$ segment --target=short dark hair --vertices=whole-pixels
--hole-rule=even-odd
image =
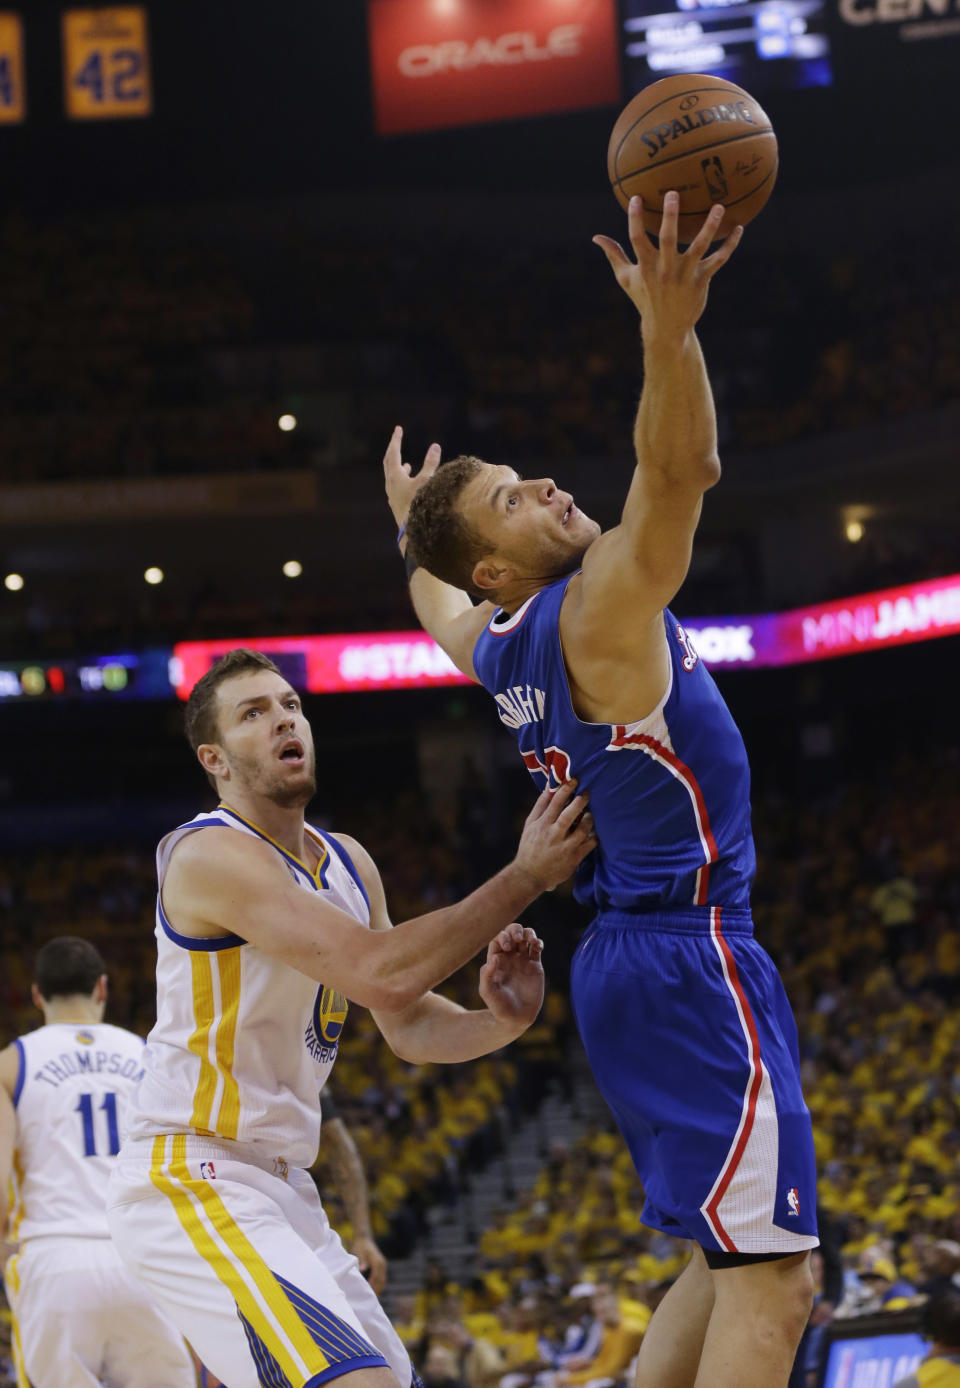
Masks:
[[[953,1350],[960,1351],[960,1291],[946,1289],[933,1295],[923,1308],[921,1315],[922,1330],[929,1339]]]
[[[222,683],[229,679],[258,670],[267,670],[280,674],[279,668],[269,657],[260,652],[244,648],[236,648],[227,652],[195,684],[188,698],[185,714],[185,734],[195,753],[201,744],[215,742],[219,734],[216,712],[216,691]]]
[[[34,980],[41,995],[47,1000],[61,996],[90,995],[97,981],[106,971],[106,965],[99,951],[88,941],[78,937],[62,936],[50,940],[38,952],[34,965]]]
[[[281,675],[276,664],[265,654],[245,648],[234,648],[221,657],[196,683],[190,693],[185,710],[184,728],[186,737],[195,754],[201,744],[216,742],[219,735],[216,708],[216,691],[228,679],[258,670],[268,670]],[[212,788],[217,789],[215,777],[206,773]]]
[[[475,565],[491,547],[466,520],[456,506],[465,486],[486,466],[483,460],[471,455],[461,455],[440,467],[431,479],[416,492],[411,503],[407,524],[408,543],[418,563],[437,578],[481,598],[491,595],[475,587],[472,576]]]

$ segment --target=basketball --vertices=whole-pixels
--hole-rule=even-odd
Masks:
[[[717,234],[724,237],[736,224],[746,224],[764,207],[774,186],[778,166],[777,141],[769,118],[756,100],[735,84],[712,75],[682,74],[661,79],[640,91],[622,111],[611,133],[607,155],[609,181],[617,198],[625,209],[632,195],[642,196],[644,224],[649,232],[659,232],[665,193],[675,189],[680,197],[678,236],[687,243],[697,234],[712,204],[719,202],[728,208]]]

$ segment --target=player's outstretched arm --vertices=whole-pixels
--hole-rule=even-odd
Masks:
[[[400,1012],[474,956],[540,894],[566,879],[596,844],[591,817],[585,813],[587,796],[575,794],[575,783],[569,781],[552,795],[542,794],[527,819],[514,861],[460,902],[404,923],[388,933],[371,931],[318,895],[307,894],[291,880],[285,866],[271,847],[225,828],[206,828],[189,835],[175,847],[163,887],[164,910],[174,929],[197,939],[234,934],[317,981],[336,989],[357,1003],[386,1012]]]
[[[695,327],[705,307],[711,278],[731,257],[742,236],[738,226],[712,254],[710,248],[725,209],[713,206],[699,234],[683,253],[677,245],[678,194],[666,193],[658,250],[643,227],[641,199],[630,199],[629,231],[634,260],[615,241],[601,235],[594,239],[604,252],[619,284],[639,312],[644,354],[644,383],[634,429],[636,467],[619,526],[603,535],[589,550],[584,565],[583,597],[602,611],[611,602],[621,611],[627,585],[633,596],[633,610],[653,618],[673,596],[686,576],[703,494],[720,476],[714,402]]]
[[[461,672],[473,680],[477,679],[473,666],[473,650],[480,633],[496,609],[489,603],[474,605],[469,594],[442,581],[420,567],[410,575],[410,597],[420,624],[447,654]],[[398,425],[394,430],[384,456],[384,475],[387,498],[399,532],[405,527],[412,499],[421,486],[434,475],[441,462],[440,444],[431,444],[420,471],[414,475],[410,464],[402,460],[402,428]],[[401,534],[400,543],[401,554],[407,559],[407,538]]]
[[[540,960],[543,944],[532,930],[513,921],[490,942],[480,980],[481,1009],[468,1009],[430,991],[401,1012],[373,1011],[379,1029],[396,1055],[412,1064],[457,1063],[474,1059],[509,1044],[535,1021],[543,1001],[544,977]],[[370,929],[384,932],[392,929],[380,874],[372,858],[356,840],[340,835],[363,881],[370,904]]]

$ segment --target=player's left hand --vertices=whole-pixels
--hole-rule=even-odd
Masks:
[[[487,959],[480,971],[479,996],[496,1019],[511,1026],[527,1027],[535,1020],[543,1003],[544,989],[544,975],[541,960],[543,943],[532,929],[515,923],[499,933],[488,946]]]
[[[372,1237],[360,1235],[353,1239],[351,1251],[358,1260],[361,1272],[365,1275],[376,1295],[380,1296],[385,1288],[387,1279],[387,1260]]]
[[[386,495],[398,528],[405,524],[413,497],[422,485],[433,476],[441,462],[441,447],[438,443],[431,444],[425,456],[421,470],[414,476],[410,464],[403,461],[401,452],[403,431],[401,426],[396,426],[389,442],[383,461]]]
[[[645,339],[651,334],[662,339],[683,339],[695,326],[706,306],[709,284],[713,276],[731,257],[742,238],[743,226],[736,226],[714,252],[709,253],[726,210],[720,203],[711,208],[700,230],[684,252],[678,249],[679,194],[672,191],[665,193],[658,248],[654,247],[644,226],[642,198],[632,197],[628,209],[629,238],[637,261],[633,262],[620,245],[609,237],[598,235],[592,239],[603,250],[620,286],[639,311]]]

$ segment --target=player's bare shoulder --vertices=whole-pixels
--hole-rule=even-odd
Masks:
[[[650,617],[636,611],[627,586],[622,584],[614,599],[606,589],[592,585],[588,568],[593,552],[615,532],[608,532],[597,539],[585,556],[583,572],[571,579],[560,611],[559,626],[562,650],[573,706],[579,718],[591,722],[631,723],[646,716],[660,702],[669,678],[669,660],[662,609]]]
[[[238,896],[248,896],[251,890],[288,884],[284,861],[268,843],[223,825],[202,827],[186,835],[173,847],[162,885],[161,895],[165,912],[177,929],[189,935],[203,936],[228,931],[218,918],[224,910],[231,911]]]
[[[380,873],[372,857],[359,841],[347,834],[338,832],[329,834],[348,854],[367,893],[370,909],[370,924],[373,929],[389,928],[391,924],[387,910],[384,890]]]

